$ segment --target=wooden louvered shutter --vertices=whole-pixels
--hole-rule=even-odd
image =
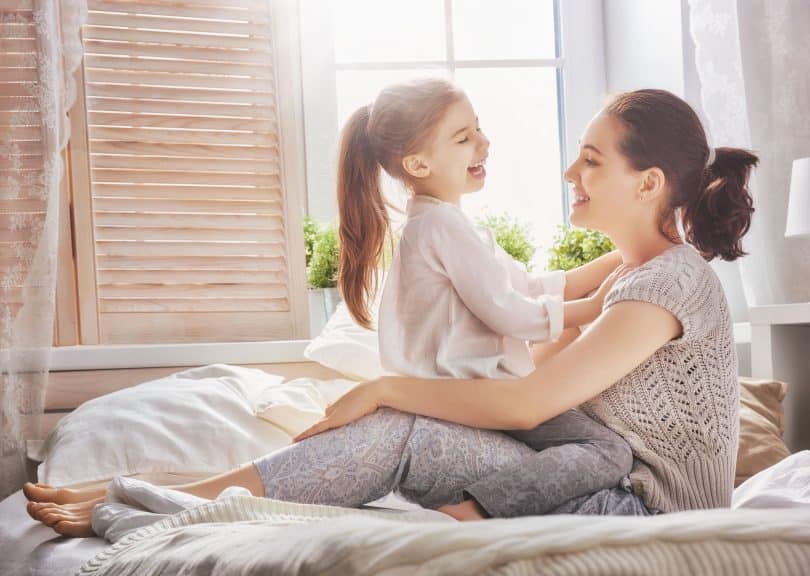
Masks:
[[[285,189],[280,140],[277,85],[270,6],[268,0],[88,0],[89,18],[83,31],[87,166],[91,202],[94,260],[94,282],[98,343],[150,343],[287,339],[305,336],[306,316],[302,241],[294,227],[301,227],[293,190]],[[80,308],[92,290],[80,285]],[[82,175],[73,178],[74,190]]]
[[[29,285],[27,281],[29,266],[36,250],[47,209],[47,195],[41,182],[43,167],[43,150],[40,105],[34,86],[38,81],[37,54],[37,30],[33,21],[32,1],[0,0],[0,305],[0,328],[0,341],[6,329],[10,328],[22,305],[24,290],[47,289]],[[0,347],[9,344],[1,341]]]

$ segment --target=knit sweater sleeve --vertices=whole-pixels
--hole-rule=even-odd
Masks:
[[[690,253],[685,250],[670,251],[647,263],[618,281],[605,299],[604,310],[622,301],[638,301],[647,302],[660,306],[674,315],[681,325],[683,334],[676,340],[688,341],[703,337],[714,323],[716,314],[712,314],[712,295],[717,293],[715,277],[707,273],[708,267],[699,255]]]

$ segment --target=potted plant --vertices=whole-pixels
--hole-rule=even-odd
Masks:
[[[477,224],[491,229],[496,241],[502,249],[516,260],[522,263],[530,270],[532,266],[531,261],[537,249],[532,241],[528,225],[520,222],[515,218],[505,214],[500,216],[489,215],[475,220]]]
[[[304,222],[305,251],[310,312],[310,328],[312,336],[319,332],[331,316],[341,299],[337,287],[337,274],[339,258],[339,249],[337,229],[334,225],[321,225],[307,216]]]
[[[608,252],[614,250],[615,246],[609,238],[598,231],[569,227],[560,225],[554,239],[553,244],[549,252],[548,270],[569,270],[589,262]]]

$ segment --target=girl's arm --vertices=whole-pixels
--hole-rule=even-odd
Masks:
[[[681,333],[681,326],[673,314],[654,304],[638,301],[623,301],[610,307],[577,339],[524,378],[511,380],[433,380],[410,378],[384,378],[359,385],[330,407],[325,419],[300,435],[297,440],[352,422],[382,406],[480,428],[497,429],[530,429],[598,395],[640,364],[658,349]]]
[[[622,263],[622,259],[618,251],[615,250],[588,263],[566,272],[566,278],[564,294],[564,300],[574,300],[582,298],[597,288],[614,269]]]

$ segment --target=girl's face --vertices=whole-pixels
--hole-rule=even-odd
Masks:
[[[420,179],[414,191],[427,193],[446,201],[457,202],[461,195],[480,190],[484,185],[486,174],[484,165],[488,154],[489,142],[480,129],[477,117],[469,100],[464,95],[449,107],[436,128],[433,139],[422,153],[417,155],[426,168],[425,177]]]
[[[637,200],[642,180],[642,173],[634,169],[620,150],[620,141],[625,129],[618,120],[611,116],[600,113],[590,122],[581,141],[580,154],[564,173],[565,180],[572,184],[573,200],[571,214],[571,223],[579,227],[595,229],[610,234],[623,227],[632,224],[636,212],[642,208]]]

